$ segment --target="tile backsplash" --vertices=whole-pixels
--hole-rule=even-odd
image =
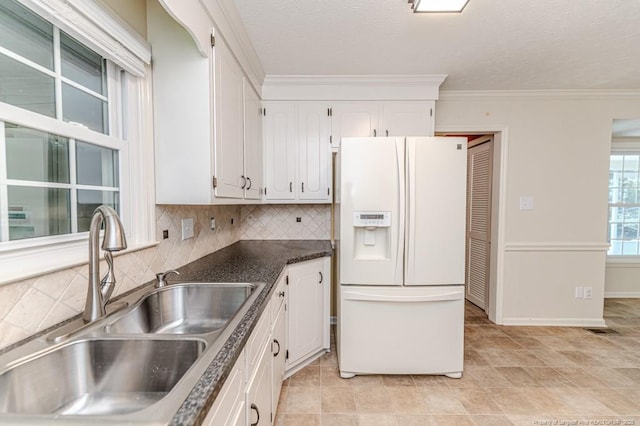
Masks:
[[[330,205],[256,205],[242,206],[241,210],[242,226],[242,239],[330,239],[330,216],[331,212]]]
[[[156,207],[156,231],[159,244],[153,247],[113,257],[117,284],[114,295],[120,294],[154,279],[156,272],[176,268],[243,239],[330,239],[330,207],[326,205],[273,205],[239,206],[175,206],[164,205]],[[84,265],[9,284],[0,286],[0,349],[83,311],[86,298],[88,277],[88,266]],[[181,236],[181,218],[194,218],[195,237],[182,241]],[[210,217],[217,219],[215,232],[210,229]],[[169,239],[163,239],[162,231],[169,230]],[[107,269],[102,261],[100,269],[103,273]]]

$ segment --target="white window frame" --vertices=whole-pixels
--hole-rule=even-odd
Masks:
[[[632,155],[640,155],[640,138],[613,138],[610,156],[615,155],[623,155],[627,154]],[[640,255],[617,255],[607,254],[607,263],[640,263]],[[611,204],[609,202],[608,205],[607,210],[609,210]],[[609,220],[607,220],[607,228],[610,225]]]
[[[18,0],[19,2],[107,59],[109,135],[62,121],[62,117],[52,118],[4,103],[0,103],[0,122],[8,122],[22,126],[113,149],[119,150],[119,197],[121,216],[127,235],[128,249],[122,253],[140,249],[157,244],[155,230],[153,140],[151,106],[150,46],[138,35],[112,13],[90,0]],[[0,244],[0,285],[87,263],[87,232],[4,242]],[[7,207],[7,176],[0,173],[0,182],[5,190],[0,190],[0,204]],[[6,162],[4,126],[0,134],[0,161]],[[0,230],[8,231],[8,215],[0,215]],[[57,91],[56,102],[60,102],[60,93]]]

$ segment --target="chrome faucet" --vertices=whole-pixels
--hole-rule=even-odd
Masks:
[[[113,271],[113,263],[112,252],[122,250],[127,247],[124,229],[116,211],[107,205],[101,205],[95,209],[91,219],[89,233],[89,277],[87,298],[83,318],[85,324],[94,321],[106,315],[105,307],[115,287],[116,280]],[[104,222],[104,234],[102,248],[105,252],[104,256],[108,266],[108,270],[104,278],[100,281],[99,260],[99,240],[100,228]]]
[[[166,280],[169,275],[171,274],[180,275],[179,271],[174,270],[170,270],[162,273],[157,273],[156,276],[157,281],[155,285],[157,289],[158,288],[163,287],[167,284]]]

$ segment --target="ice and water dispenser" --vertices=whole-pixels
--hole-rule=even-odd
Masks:
[[[353,213],[354,239],[354,260],[385,260],[390,259],[391,253],[391,212],[385,211],[358,211]]]

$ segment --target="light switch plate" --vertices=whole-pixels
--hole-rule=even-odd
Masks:
[[[182,230],[182,240],[185,240],[194,237],[194,219],[192,218],[186,218],[181,220]]]
[[[533,196],[521,196],[520,199],[520,210],[533,210],[534,208],[534,200]]]

